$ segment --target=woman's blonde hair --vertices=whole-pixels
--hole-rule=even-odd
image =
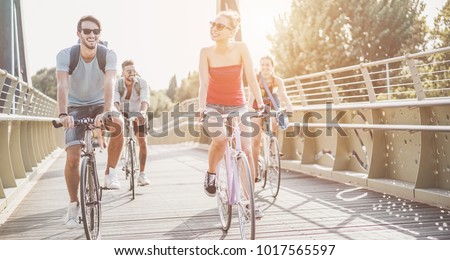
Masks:
[[[233,10],[224,10],[226,11],[222,11],[217,14],[217,17],[223,16],[227,18],[231,23],[231,27],[233,27],[235,29],[239,27],[240,23],[240,17],[239,13]]]

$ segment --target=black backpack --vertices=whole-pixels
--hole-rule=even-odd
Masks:
[[[69,75],[72,75],[72,73],[75,69],[77,67],[80,55],[80,44],[75,44],[77,45],[72,46],[70,52]],[[97,50],[96,55],[99,68],[105,73],[106,61],[107,48],[106,45],[103,45],[102,42],[97,45]]]

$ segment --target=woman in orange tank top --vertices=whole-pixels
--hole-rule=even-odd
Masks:
[[[203,48],[200,53],[199,74],[200,83],[199,94],[199,111],[204,112],[215,111],[221,114],[226,114],[234,112],[240,112],[240,114],[247,111],[247,106],[242,84],[242,70],[246,71],[246,78],[251,92],[256,99],[258,106],[263,106],[263,102],[256,77],[253,73],[248,73],[254,71],[253,63],[247,45],[243,42],[234,41],[234,38],[239,28],[240,19],[238,13],[233,11],[225,11],[218,14],[215,20],[211,22],[210,33],[210,37],[216,43],[212,46]],[[217,118],[209,117],[205,127],[208,133],[215,133],[211,138],[211,142],[208,157],[208,169],[205,176],[204,190],[208,196],[214,196],[216,191],[215,182],[215,175],[218,164],[223,157],[227,141],[226,132],[224,126],[215,127],[213,121],[217,122]],[[252,175],[256,177],[255,172],[254,163],[252,163],[251,137],[241,137],[243,151],[245,152],[249,160]],[[240,124],[242,133],[249,133],[254,130],[250,127]]]

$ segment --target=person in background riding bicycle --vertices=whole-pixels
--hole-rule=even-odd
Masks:
[[[120,187],[115,169],[118,163],[123,142],[123,119],[113,105],[113,93],[114,81],[116,73],[117,59],[114,51],[107,49],[106,56],[106,64],[103,72],[98,62],[97,52],[101,30],[101,22],[93,16],[83,16],[77,24],[77,32],[80,42],[78,62],[77,67],[70,73],[71,48],[62,49],[56,56],[57,95],[60,121],[65,129],[65,147],[67,155],[65,169],[65,177],[70,200],[66,221],[67,228],[74,228],[78,226],[78,218],[79,206],[78,191],[80,176],[79,166],[84,136],[84,126],[74,127],[74,120],[89,117],[95,118],[95,126],[101,126],[103,122],[111,127],[108,129],[114,133],[108,146],[107,166],[105,172],[105,186],[112,189],[116,189]],[[112,121],[108,123],[107,117],[110,117]]]
[[[291,102],[288,96],[287,96],[284,83],[282,79],[274,74],[274,60],[271,56],[267,55],[260,58],[260,71],[257,76],[258,83],[264,100],[264,104],[269,105],[273,111],[275,108],[262,82],[261,77],[262,77],[266,84],[273,97],[274,101],[279,103],[275,106],[279,108],[281,104],[279,98],[283,101],[286,107],[286,112],[291,113],[293,112],[293,107]],[[258,168],[258,160],[260,152],[261,137],[262,131],[262,126],[263,118],[252,118],[252,121],[258,125],[258,132],[254,136],[252,141],[253,161],[257,170]],[[271,117],[271,129],[274,135],[277,136],[277,132],[278,126],[276,121]],[[252,104],[252,109],[257,109],[258,105],[253,96],[250,93],[249,98],[249,104]]]
[[[130,60],[125,60],[122,64],[122,77],[117,80],[115,86],[114,104],[118,110],[122,111],[125,117],[129,118],[132,117],[137,117],[138,122],[133,122],[134,126],[134,133],[137,138],[139,145],[139,165],[140,173],[138,179],[138,184],[145,186],[150,184],[150,183],[145,173],[145,169],[147,156],[147,143],[146,136],[148,132],[147,127],[147,112],[150,101],[149,94],[150,96],[150,91],[146,81],[140,77],[135,70],[134,61]],[[127,128],[126,134],[130,134]]]
[[[247,73],[254,71],[253,63],[247,45],[243,42],[234,41],[234,38],[239,28],[240,18],[237,12],[228,10],[219,13],[214,22],[211,22],[210,33],[211,40],[215,41],[215,45],[203,48],[200,53],[199,72],[200,87],[199,88],[199,109],[201,113],[212,112],[220,114],[245,113],[247,108],[244,91],[242,85],[242,81],[243,69],[247,72],[246,77],[250,90],[256,98],[258,104],[263,110],[263,102],[256,78],[254,73]],[[228,140],[224,126],[218,126],[213,124],[219,119],[213,116],[208,118],[205,124],[205,130],[210,133],[215,133],[211,137],[211,143],[209,148],[208,161],[208,169],[205,176],[204,185],[205,193],[209,196],[214,196],[216,192],[215,180],[216,174],[216,169],[225,152],[226,145]],[[248,135],[252,130],[250,126],[239,123],[242,133],[247,133],[247,138],[242,136],[242,148],[251,163],[252,156],[251,143],[251,139]],[[256,176],[255,171],[254,164],[250,163],[252,176]]]

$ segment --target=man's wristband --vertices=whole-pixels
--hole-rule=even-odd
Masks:
[[[68,116],[68,114],[66,113],[60,113],[58,117],[59,118],[61,118],[63,116]]]

